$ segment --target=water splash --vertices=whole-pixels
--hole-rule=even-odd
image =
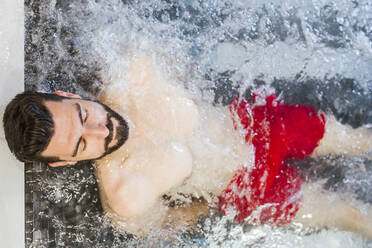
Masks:
[[[25,49],[25,77],[27,88],[45,91],[60,89],[76,92],[84,96],[93,97],[115,76],[124,76],[130,54],[139,50],[151,49],[158,57],[159,62],[177,83],[185,86],[196,98],[207,101],[227,103],[239,93],[244,93],[246,89],[265,83],[275,87],[277,82],[281,87],[286,80],[289,90],[307,80],[310,85],[321,85],[314,90],[331,85],[334,79],[336,87],[341,85],[339,78],[353,78],[360,89],[358,96],[363,98],[372,88],[372,3],[367,0],[351,1],[343,0],[335,2],[327,0],[259,1],[166,1],[105,0],[93,1],[50,1],[46,5],[37,0],[29,0],[25,2],[26,22],[30,31],[26,34]],[[267,226],[252,227],[229,224],[228,217],[208,218],[200,224],[201,237],[186,239],[181,235],[174,241],[167,240],[160,234],[153,233],[145,240],[132,239],[122,235],[109,228],[97,209],[91,212],[76,208],[75,202],[100,200],[92,193],[85,194],[85,184],[96,188],[93,174],[85,174],[78,169],[62,174],[58,171],[45,173],[38,178],[39,191],[45,192],[43,198],[57,206],[65,204],[74,209],[63,213],[48,212],[40,203],[45,220],[52,220],[52,225],[35,228],[35,246],[42,243],[37,232],[45,233],[45,227],[55,230],[54,238],[57,245],[70,245],[67,241],[84,243],[92,247],[109,244],[113,247],[119,247],[124,243],[128,246],[146,247],[149,243],[153,246],[185,245],[211,247],[227,246],[232,247],[315,247],[367,247],[367,243],[356,235],[333,231],[300,231],[295,224],[274,230]],[[366,161],[350,160],[350,170],[346,173],[342,190],[353,192],[370,185],[371,177],[361,178],[364,169],[370,162]],[[347,111],[337,99],[328,106],[333,106],[341,115]],[[326,102],[328,92],[324,90],[312,97]],[[66,227],[66,220],[72,224],[83,223],[72,227]],[[371,196],[366,192],[360,198],[366,199]],[[363,112],[361,116],[367,116],[368,112]],[[215,98],[221,92],[221,97]]]

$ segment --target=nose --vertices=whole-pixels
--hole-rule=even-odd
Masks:
[[[85,136],[89,136],[99,138],[105,138],[109,135],[109,131],[106,125],[100,124],[96,125],[86,125],[84,128],[84,134]]]

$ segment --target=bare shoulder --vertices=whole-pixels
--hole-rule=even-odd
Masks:
[[[128,73],[128,84],[133,85],[142,85],[142,86],[150,82],[152,82],[158,77],[152,60],[150,56],[143,55],[137,54],[139,55],[132,55],[130,59],[130,65]]]
[[[118,156],[105,158],[96,162],[97,165],[96,174],[101,196],[102,205],[106,212],[112,212],[123,218],[128,218],[142,214],[155,201],[157,194],[152,189],[151,184],[143,174],[135,172],[130,164],[136,163],[135,158],[126,157],[123,153],[120,160]]]
[[[127,73],[126,74],[126,82],[131,89],[134,90],[139,91],[137,95],[146,95],[146,93],[152,93],[156,95],[161,94],[172,96],[182,96],[187,97],[187,94],[183,84],[178,84],[177,82],[178,80],[165,68],[169,65],[164,64],[165,62],[160,59],[159,55],[155,55],[157,54],[150,52],[147,54],[140,54],[132,55],[130,59],[130,65]]]
[[[101,194],[106,201],[101,203],[106,206],[121,217],[128,218],[142,214],[152,207],[152,206],[160,196],[172,188],[180,184],[190,175],[192,168],[192,160],[191,155],[186,146],[174,142],[169,144],[159,145],[156,147],[146,147],[127,156],[118,157],[118,153],[113,157],[98,161],[98,168],[96,172],[99,183]]]

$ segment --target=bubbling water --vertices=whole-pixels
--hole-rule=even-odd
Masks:
[[[326,87],[339,78],[350,78],[356,81],[362,92],[372,92],[372,59],[372,3],[367,0],[354,1],[304,0],[272,1],[195,1],[127,1],[102,0],[98,1],[51,1],[46,5],[38,7],[41,20],[53,23],[36,29],[25,43],[38,46],[38,55],[32,67],[26,67],[26,73],[33,89],[49,91],[62,88],[66,90],[73,89],[85,96],[91,96],[108,86],[124,88],[131,55],[141,53],[153,56],[158,65],[173,82],[185,88],[192,97],[207,106],[205,111],[216,111],[213,104],[226,104],[239,94],[244,94],[248,88],[255,88],[264,82],[273,91],[277,80],[285,80],[290,88],[300,81],[320,80],[319,88]],[[274,229],[264,225],[256,227],[234,224],[229,216],[222,217],[217,214],[199,221],[198,228],[192,235],[180,234],[176,240],[167,240],[162,233],[152,233],[144,240],[124,238],[112,229],[112,247],[119,247],[124,243],[128,246],[166,246],[247,247],[367,247],[368,243],[357,235],[338,231],[305,229],[296,224]],[[51,180],[41,179],[42,188],[47,192],[45,198],[52,202],[69,201],[73,194],[84,194],[77,186],[80,180],[77,173],[71,178],[71,172]],[[354,195],[359,188],[371,188],[371,174],[361,174],[357,168],[369,167],[369,160],[331,160],[350,168],[343,176],[343,185],[338,187]],[[109,224],[96,213],[89,213],[95,220],[92,225],[86,225],[95,230],[93,236]],[[311,99],[322,101],[327,97],[326,93],[314,91]],[[85,235],[71,237],[97,247]],[[334,111],[344,113],[342,104],[333,104]],[[213,153],[227,153],[227,148],[217,147]],[[62,222],[56,217],[53,221],[55,230]],[[29,14],[36,7],[26,3]],[[370,193],[366,192],[363,199],[370,199]],[[367,110],[364,115],[372,116]],[[65,180],[70,180],[67,187]],[[57,84],[62,80],[64,85]],[[334,102],[341,100],[337,97]]]

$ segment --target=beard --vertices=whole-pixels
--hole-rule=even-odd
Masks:
[[[107,127],[109,131],[109,135],[105,138],[105,143],[104,147],[105,151],[100,157],[96,158],[99,159],[117,150],[118,149],[125,143],[129,136],[129,128],[128,124],[124,119],[123,117],[113,110],[106,105],[98,102],[107,112],[107,122],[106,127]],[[113,124],[111,119],[115,119],[118,123],[117,127],[116,128],[116,137],[113,137]],[[116,140],[116,144],[111,147],[109,147],[109,145],[114,138]]]

